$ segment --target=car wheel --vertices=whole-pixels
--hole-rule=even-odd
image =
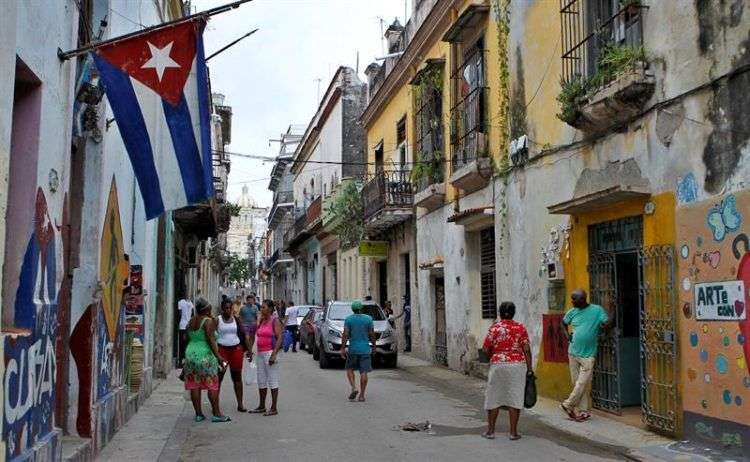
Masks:
[[[304,342],[303,343],[303,339],[300,335],[299,344],[299,348],[300,350],[304,350],[306,348]]]
[[[307,348],[306,349],[308,353],[308,354],[312,354],[314,350],[314,345],[313,347],[314,341],[314,340],[311,341],[308,337],[308,341],[306,343]]]
[[[328,355],[321,348],[321,351],[319,351],[319,365],[320,369],[326,369],[330,367],[330,363],[331,361]]]
[[[313,344],[312,349],[312,356],[313,360],[318,361],[320,356],[320,352],[318,347],[317,344]]]

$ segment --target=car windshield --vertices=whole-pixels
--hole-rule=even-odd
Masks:
[[[328,317],[333,320],[343,320],[350,315],[353,314],[350,303],[337,303],[330,306]],[[362,314],[366,314],[372,317],[376,321],[381,321],[386,319],[384,313],[378,305],[372,304],[365,304],[361,312]]]
[[[297,316],[299,317],[303,317],[309,312],[310,308],[311,307],[299,307],[297,312]]]

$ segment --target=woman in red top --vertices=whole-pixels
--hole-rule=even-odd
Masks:
[[[510,440],[516,440],[520,438],[517,429],[520,411],[523,407],[526,377],[533,374],[531,351],[529,345],[528,333],[523,325],[512,320],[515,314],[515,305],[511,302],[501,302],[498,312],[500,320],[490,327],[489,332],[484,342],[483,349],[491,359],[491,366],[489,371],[485,396],[485,409],[487,410],[488,426],[487,431],[481,435],[488,439],[494,439],[495,427],[500,408],[509,409],[510,433]]]

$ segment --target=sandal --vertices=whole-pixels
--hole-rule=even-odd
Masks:
[[[495,434],[493,433],[489,433],[485,432],[481,434],[482,437],[489,440],[494,440],[495,438]]]
[[[194,421],[197,423],[201,422],[207,419],[206,418],[204,415],[197,415],[194,417]]]
[[[248,412],[248,410],[246,408],[242,407],[238,407],[237,410],[238,412],[242,412],[243,413]]]
[[[357,390],[353,390],[349,395],[348,397],[349,401],[354,401],[356,398],[358,394],[358,392]]]
[[[356,400],[359,402],[364,402],[366,401],[365,397],[361,396]]]
[[[270,411],[270,410],[268,411],[263,413],[264,416],[274,416],[278,414],[278,411]]]
[[[212,416],[211,421],[215,423],[227,422],[231,421],[231,418],[227,416]]]
[[[560,403],[559,408],[565,413],[566,413],[571,420],[578,420],[578,415],[576,415],[574,410],[569,409],[565,407],[564,403]]]
[[[521,439],[521,435],[510,435],[509,438],[512,442],[513,441]]]
[[[266,409],[264,408],[257,408],[247,411],[248,413],[255,414],[262,414],[266,412]]]

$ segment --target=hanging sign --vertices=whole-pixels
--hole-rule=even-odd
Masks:
[[[735,281],[721,281],[695,284],[694,288],[695,304],[695,320],[734,321],[746,319],[745,292],[744,282],[740,280]]]
[[[388,248],[388,241],[360,241],[358,251],[359,256],[364,257],[387,258]]]

